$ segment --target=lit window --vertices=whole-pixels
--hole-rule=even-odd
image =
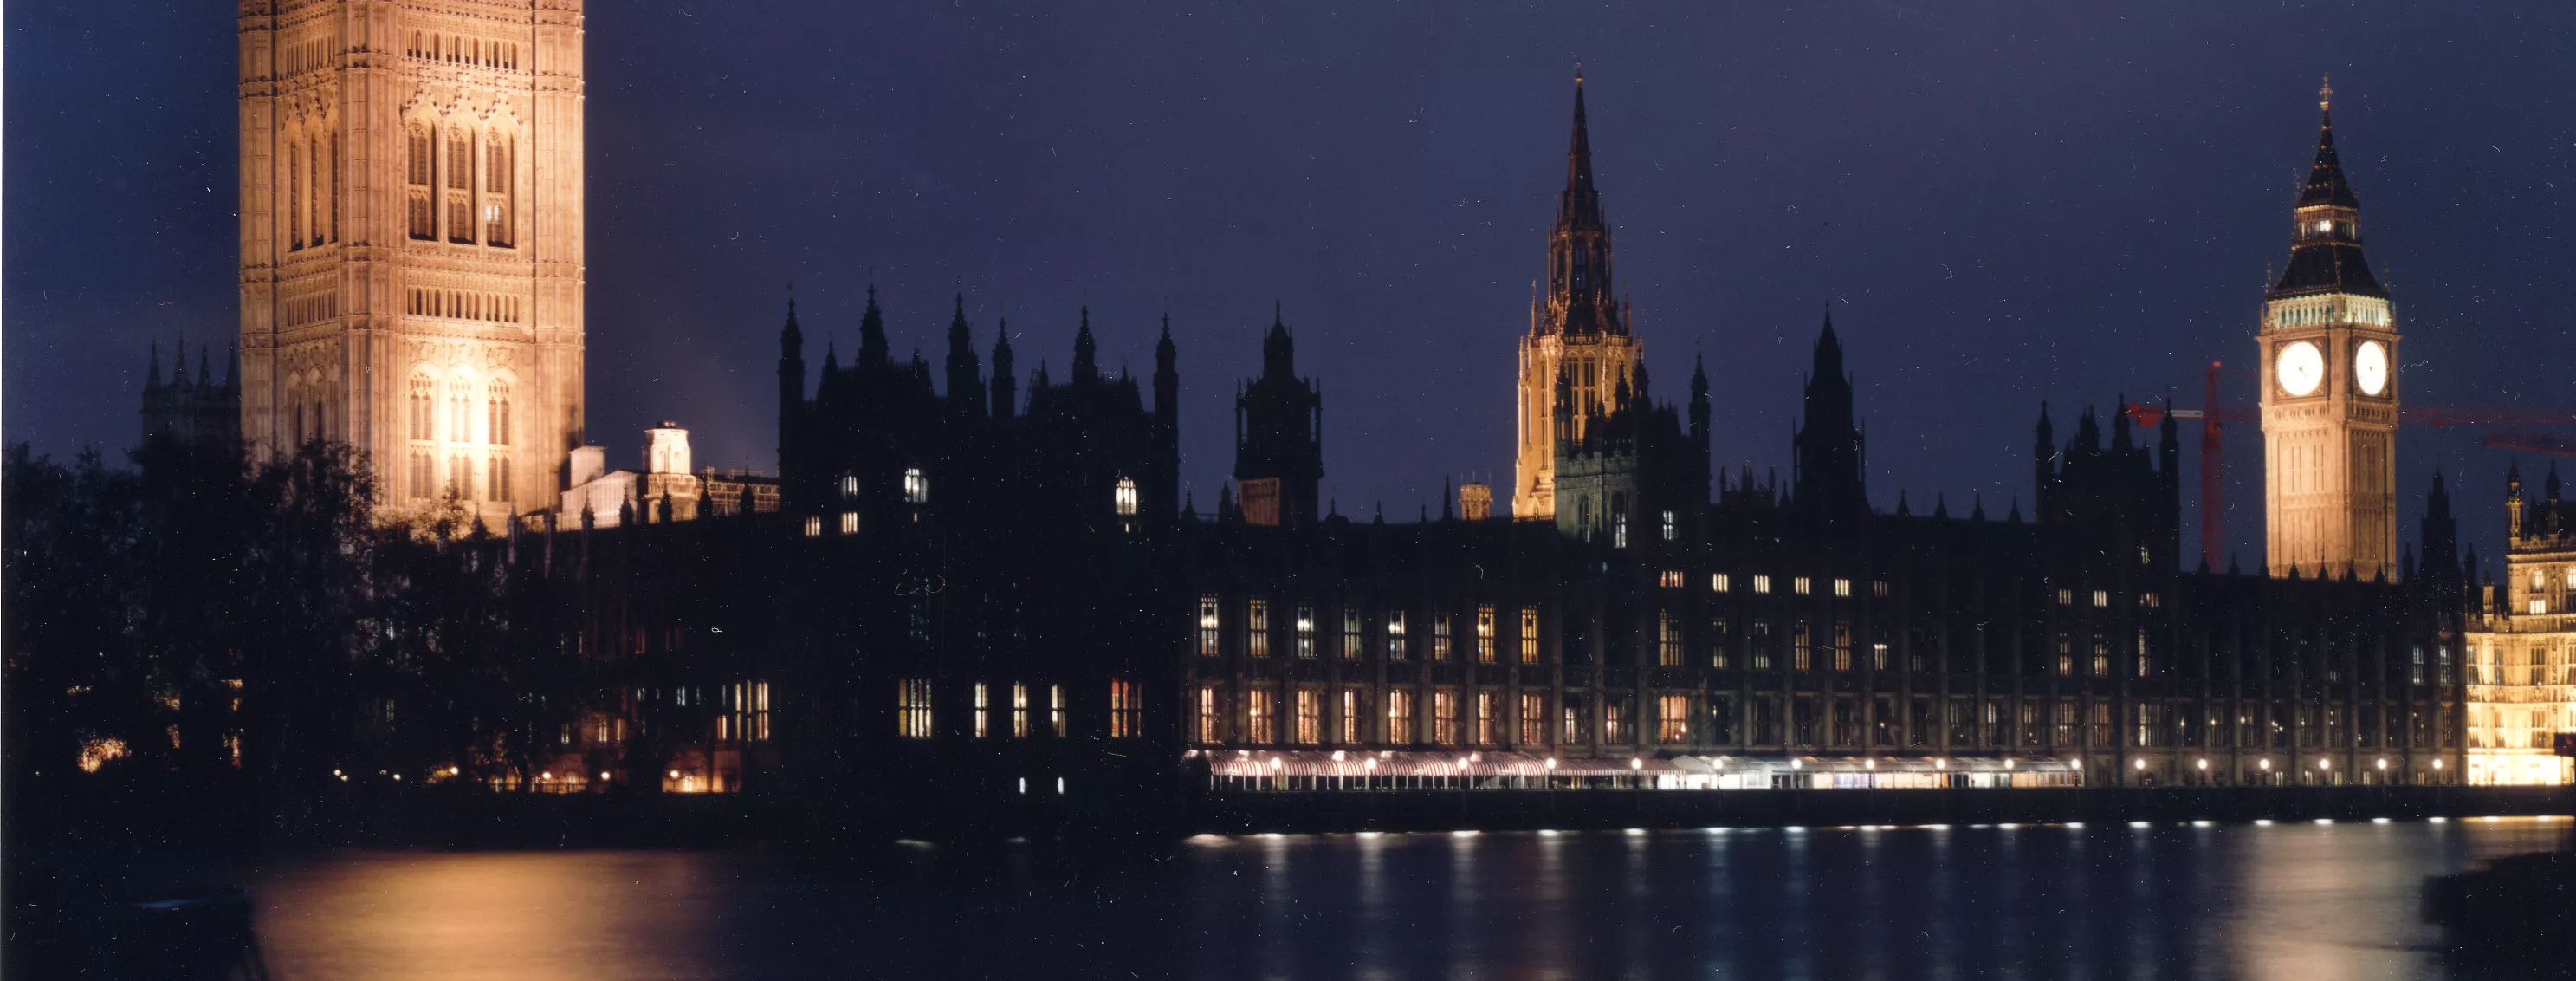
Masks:
[[[859,516],[856,511],[842,512],[839,517],[839,533],[843,535],[852,535],[857,533],[859,528]]]
[[[1414,691],[1399,688],[1387,691],[1387,742],[1397,745],[1406,745],[1415,743],[1416,695]]]
[[[1476,644],[1479,663],[1494,663],[1496,659],[1495,640],[1495,608],[1491,605],[1480,605],[1476,615]]]
[[[1218,688],[1212,684],[1199,687],[1198,696],[1197,715],[1198,719],[1197,732],[1198,742],[1209,744],[1221,742],[1223,719]]]
[[[1521,608],[1519,641],[1521,664],[1535,664],[1539,662],[1539,632],[1538,609],[1532,605]]]
[[[1666,694],[1660,696],[1658,702],[1658,742],[1670,744],[1685,743],[1689,741],[1689,696],[1680,694]]]
[[[2108,592],[2104,590],[2096,590],[2092,592],[2092,605],[2097,608],[2106,608],[2109,604]]]
[[[1314,745],[1322,742],[1322,693],[1314,688],[1300,687],[1295,691],[1295,742],[1302,745]]]
[[[1661,514],[1661,521],[1662,539],[1667,542],[1677,540],[1677,525],[1675,512],[1671,510],[1663,510]]]
[[[1255,688],[1247,693],[1248,742],[1265,745],[1276,741],[1275,724],[1275,692],[1266,688]]]
[[[810,516],[804,519],[804,533],[806,537],[819,537],[822,533],[822,519],[818,516]]]
[[[1112,739],[1135,738],[1141,735],[1141,723],[1142,703],[1141,694],[1135,682],[1123,680],[1111,680],[1111,692],[1110,735]]]
[[[931,682],[927,679],[906,679],[899,683],[898,733],[901,738],[928,739],[933,738],[931,704]]]
[[[1501,742],[1500,731],[1501,715],[1499,707],[1500,693],[1488,689],[1478,691],[1476,700],[1475,743],[1481,746],[1492,746]]]
[[[2073,595],[2071,589],[2059,589],[2057,592],[2057,601],[2058,605],[2071,605],[2073,599]]]
[[[1295,631],[1296,657],[1303,659],[1311,659],[1316,657],[1314,612],[1312,606],[1300,605],[1296,610]]]
[[[906,468],[903,477],[903,491],[906,504],[922,504],[927,502],[929,494],[927,478],[920,468]]]
[[[1029,710],[1027,684],[1014,682],[1012,686],[1012,738],[1026,738],[1028,734]]]
[[[1365,657],[1365,648],[1363,620],[1360,612],[1354,608],[1345,608],[1342,614],[1342,656],[1348,659],[1359,659]]]
[[[1387,615],[1386,626],[1389,658],[1393,660],[1405,660],[1407,656],[1406,634],[1407,628],[1405,610],[1390,610]]]
[[[1133,479],[1121,476],[1118,481],[1114,493],[1114,503],[1116,514],[1123,517],[1132,517],[1138,513],[1139,504],[1137,487]]]
[[[1270,654],[1268,614],[1268,604],[1266,600],[1252,598],[1247,605],[1247,653],[1254,657],[1266,657]]]
[[[1435,612],[1432,618],[1433,636],[1432,659],[1436,661],[1448,661],[1451,655],[1451,618],[1444,612]]]
[[[770,687],[768,681],[753,682],[752,739],[764,741],[771,738],[770,715]],[[927,729],[926,719],[922,726]]]
[[[1363,735],[1364,713],[1361,693],[1356,689],[1344,688],[1341,693],[1339,724],[1340,732],[1340,742],[1344,744],[1356,744],[1364,741]]]
[[[1219,598],[1214,594],[1205,594],[1201,597],[1199,619],[1199,655],[1207,657],[1215,657],[1220,655],[1220,615]]]
[[[1800,576],[1793,579],[1793,590],[1798,595],[1809,595],[1812,591],[1812,577]]]
[[[1538,746],[1545,744],[1546,714],[1544,694],[1524,693],[1520,699],[1520,742],[1526,746]]]
[[[1432,740],[1439,745],[1455,745],[1459,740],[1457,692],[1453,689],[1440,687],[1433,692],[1433,721]]]
[[[1889,587],[1887,582],[1883,580],[1879,580],[1872,583],[1872,593],[1874,597],[1881,598],[1886,598],[1889,594]]]
[[[851,500],[857,497],[859,484],[856,475],[844,474],[840,479],[839,486],[842,499]]]
[[[1730,576],[1725,573],[1717,573],[1712,575],[1712,588],[1714,592],[1722,593],[1731,592]]]
[[[1658,662],[1660,666],[1680,666],[1683,662],[1683,647],[1681,626],[1668,611],[1657,611],[1657,642]]]
[[[1061,739],[1067,735],[1067,714],[1062,685],[1049,685],[1050,733],[1056,738]]]
[[[1837,621],[1833,628],[1832,645],[1833,670],[1846,673],[1852,669],[1850,624],[1846,621]]]
[[[1679,570],[1667,570],[1662,572],[1659,578],[1660,585],[1664,588],[1682,588],[1684,584],[1684,573]]]
[[[1771,576],[1765,575],[1754,575],[1753,580],[1754,592],[1758,594],[1769,594],[1772,590]]]
[[[978,681],[973,687],[973,736],[978,739],[988,738],[989,734],[989,698],[988,685]]]
[[[1793,669],[1799,671],[1812,671],[1812,638],[1808,623],[1804,620],[1797,620],[1793,626]]]
[[[1851,596],[1851,581],[1843,578],[1838,578],[1833,581],[1834,596],[1841,598],[1847,598]]]

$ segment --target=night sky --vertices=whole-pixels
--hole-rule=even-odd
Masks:
[[[981,349],[1006,315],[1021,365],[1063,371],[1086,298],[1105,366],[1149,374],[1156,318],[1171,314],[1183,381],[1183,474],[1205,509],[1231,464],[1230,390],[1258,366],[1257,331],[1278,301],[1325,398],[1326,492],[1346,515],[1411,518],[1451,474],[1486,474],[1509,497],[1516,349],[1564,164],[1574,62],[1584,62],[1600,184],[1658,393],[1681,398],[1695,350],[1708,357],[1720,465],[1786,469],[1799,375],[1828,302],[1856,373],[1875,501],[2027,503],[2031,425],[2044,398],[2065,426],[2084,405],[2173,394],[2196,407],[2207,362],[2251,367],[2265,265],[2286,259],[2289,201],[2314,149],[2318,75],[2333,73],[2338,141],[2406,338],[2399,380],[2409,405],[2576,408],[2576,4],[1838,4],[1832,5],[1365,3],[1275,12],[1276,4],[764,3],[595,4],[588,25],[590,438],[631,467],[644,425],[667,417],[691,428],[699,464],[773,469],[775,337],[792,278],[815,362],[833,337],[847,357],[872,275],[898,352],[941,358],[952,293],[962,288]],[[229,3],[16,4],[6,36],[6,432],[50,452],[131,445],[148,344],[228,342],[235,330],[235,25]],[[2493,554],[2505,457],[2467,431],[2406,428],[2400,435],[2401,535],[2410,542],[2430,471],[2449,471],[2468,535]],[[2230,429],[2230,534],[2250,566],[2259,552],[2259,431]],[[2251,371],[2227,377],[2224,401],[2254,402]],[[2186,555],[2197,517],[2186,469]]]

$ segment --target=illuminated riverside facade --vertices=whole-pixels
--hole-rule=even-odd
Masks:
[[[1087,309],[1076,316],[1069,375],[1017,374],[1005,324],[986,355],[956,298],[942,367],[896,359],[873,289],[850,362],[829,348],[813,373],[793,305],[780,334],[778,511],[575,531],[571,518],[510,536],[515,563],[573,581],[584,615],[580,647],[606,684],[591,717],[566,731],[552,779],[563,790],[646,776],[672,790],[769,788],[889,807],[1036,794],[1115,814],[1139,794],[1186,784],[1293,790],[1429,787],[1897,787],[2414,784],[2459,782],[2464,772],[2463,575],[2442,494],[2425,521],[2422,557],[2386,574],[2295,567],[2184,571],[2175,423],[2141,433],[2123,416],[2036,420],[2028,507],[1871,505],[1846,351],[1829,320],[1817,332],[1787,480],[1713,470],[1707,368],[1698,365],[1681,405],[1660,401],[1642,363],[1561,364],[1542,382],[1523,364],[1521,407],[1550,413],[1544,467],[1524,447],[1516,502],[1541,486],[1546,508],[1492,519],[1480,488],[1413,522],[1320,507],[1321,389],[1296,373],[1293,335],[1277,310],[1263,340],[1262,372],[1238,396],[1233,478],[1207,515],[1179,491],[1179,347],[1166,320],[1149,381],[1102,375]],[[1568,186],[1594,214],[1588,143],[1578,123]],[[1588,260],[1607,278],[1607,233]]]
[[[2562,500],[2560,479],[2553,465],[2536,499],[2528,499],[2518,466],[2506,476],[2507,550],[2503,580],[2474,586],[2465,643],[2470,655],[2468,686],[2468,772],[2471,782],[2499,784],[2562,784],[2569,781],[2570,760],[2552,752],[2555,734],[2576,731],[2576,677],[2571,677],[2571,661],[2576,661],[2576,510]]]

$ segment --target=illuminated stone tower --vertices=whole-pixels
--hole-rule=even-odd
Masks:
[[[2295,204],[2292,253],[2284,275],[2268,292],[2258,343],[2262,368],[2261,414],[2266,446],[2267,562],[2273,575],[2350,575],[2363,580],[2397,576],[2394,500],[2394,435],[2398,417],[2398,334],[2387,293],[2366,266],[2358,223],[2358,203],[2341,168],[2331,132],[2330,87],[2320,90],[2321,131],[2312,170]]]
[[[583,17],[581,0],[535,0],[514,6],[469,0],[243,0],[239,3],[241,416],[243,441],[256,460],[317,437],[344,441],[370,455],[385,513],[396,516],[452,495],[489,523],[556,504],[569,449],[581,443],[584,409]]]
[[[1578,68],[1567,178],[1549,240],[1549,265],[1546,294],[1533,300],[1528,331],[1521,344],[1518,407],[1518,453],[1512,512],[1516,518],[1552,518],[1555,513],[1555,457],[1557,441],[1578,439],[1592,419],[1613,409],[1613,393],[1639,362],[1640,346],[1630,329],[1627,305],[1613,290],[1611,238],[1594,180],[1580,72]],[[1557,411],[1559,398],[1570,400],[1565,413]]]

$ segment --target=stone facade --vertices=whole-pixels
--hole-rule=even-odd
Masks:
[[[2527,497],[2518,466],[2506,476],[2507,552],[2501,582],[2481,582],[2474,590],[2465,643],[2470,656],[2468,764],[2472,782],[2501,784],[2562,784],[2570,781],[2570,760],[2553,753],[2553,739],[2558,733],[2576,732],[2576,623],[2576,509],[2562,499],[2560,479],[2553,464],[2536,499]]]
[[[580,0],[542,0],[512,8],[467,0],[243,0],[239,6],[241,431],[254,459],[314,437],[345,441],[372,460],[389,516],[453,495],[494,528],[516,515],[551,509],[566,482],[563,465],[583,434],[583,15]]]
[[[1578,71],[1572,137],[1568,155],[1566,188],[1560,193],[1548,244],[1549,266],[1545,293],[1532,299],[1528,329],[1520,344],[1517,416],[1518,445],[1512,516],[1537,521],[1557,517],[1557,448],[1561,442],[1580,439],[1595,416],[1619,405],[1613,390],[1639,366],[1643,345],[1631,331],[1626,298],[1616,293],[1613,279],[1611,234],[1595,183],[1581,77]]]

